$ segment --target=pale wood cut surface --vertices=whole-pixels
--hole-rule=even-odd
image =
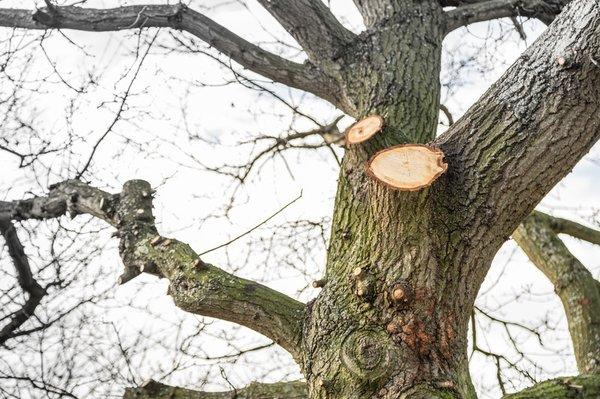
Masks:
[[[374,155],[369,162],[367,168],[370,175],[385,184],[396,189],[410,191],[416,190],[428,186],[447,170],[447,164],[443,161],[444,153],[438,149],[424,145],[414,144],[400,145],[383,150]]]
[[[363,142],[370,138],[382,129],[384,123],[384,119],[378,115],[371,115],[357,122],[351,126],[348,130],[346,134],[346,142],[349,144],[355,144]]]

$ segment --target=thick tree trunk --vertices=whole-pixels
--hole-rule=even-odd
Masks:
[[[340,173],[327,266],[326,285],[316,300],[310,305],[305,330],[305,357],[304,368],[311,398],[374,398],[474,396],[467,369],[466,346],[468,309],[458,310],[444,298],[448,282],[440,278],[444,265],[440,255],[447,244],[447,237],[438,227],[435,212],[426,190],[410,193],[392,191],[365,174],[365,163],[375,152],[393,145],[411,142],[426,142],[434,137],[438,117],[441,44],[443,37],[441,8],[437,2],[420,2],[403,2],[405,9],[382,22],[377,32],[368,32],[356,46],[345,53],[341,63],[345,94],[357,110],[357,116],[376,113],[385,117],[385,129],[367,142],[348,148]]]
[[[597,47],[596,17],[589,13],[593,2],[581,2],[523,58],[526,66],[539,64],[538,80],[518,65],[509,71],[499,85],[494,86],[452,132],[437,142],[450,153],[449,174],[431,188],[411,193],[394,191],[372,180],[365,172],[365,162],[377,151],[400,143],[433,141],[438,114],[440,51],[443,32],[435,21],[441,17],[438,3],[426,2],[401,2],[410,7],[380,21],[376,32],[368,31],[356,46],[342,55],[340,76],[345,95],[356,110],[356,116],[378,113],[386,119],[384,131],[348,149],[340,172],[327,265],[326,285],[310,307],[304,330],[304,369],[311,398],[415,398],[476,397],[469,376],[466,352],[468,318],[479,287],[499,246],[522,219],[578,158],[566,156],[543,182],[532,183],[536,169],[523,169],[522,164],[541,158],[535,152],[547,145],[565,153],[556,143],[576,138],[562,133],[567,120],[581,134],[572,152],[583,153],[597,138],[597,118],[586,119],[584,130],[574,121],[577,114],[594,115],[598,103],[597,91],[571,84],[575,81],[597,82],[598,74],[593,53]],[[564,49],[553,46],[559,36],[564,38],[565,46],[578,46],[585,51],[577,54],[579,64],[565,68],[552,57],[560,57]],[[517,89],[521,74],[535,81],[524,96],[509,99],[502,94]],[[535,106],[546,107],[546,103],[562,104],[560,120],[537,111]],[[498,194],[494,188],[504,180],[527,188]],[[528,102],[530,122],[507,122],[520,116],[520,103]],[[494,203],[486,209],[468,205],[478,196]],[[591,22],[567,29],[583,11]],[[570,102],[580,103],[583,95],[590,99],[577,112]],[[489,109],[499,114],[493,123],[486,123]],[[506,147],[514,132],[523,132],[512,146]],[[515,158],[493,152],[497,149],[513,151]],[[368,62],[351,63],[369,53]],[[470,138],[471,149],[465,153],[466,137]],[[569,52],[564,51],[567,63],[574,63]],[[486,163],[491,156],[496,161],[495,168]],[[545,132],[550,123],[561,127]],[[508,194],[519,192],[518,202]],[[519,175],[520,179],[509,179],[505,176]],[[517,206],[522,215],[510,210]],[[473,180],[464,179],[477,173]]]

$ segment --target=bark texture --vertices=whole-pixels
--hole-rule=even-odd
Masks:
[[[575,377],[561,378],[551,380],[538,384],[533,387],[514,394],[505,396],[503,399],[566,399],[570,398],[585,399],[600,398],[600,375],[583,375]]]
[[[266,384],[254,383],[245,388],[233,391],[219,392],[204,392],[169,386],[153,381],[149,381],[137,388],[128,388],[125,393],[123,399],[307,399],[306,384],[300,381]]]

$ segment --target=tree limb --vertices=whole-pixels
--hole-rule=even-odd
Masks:
[[[295,39],[305,51],[312,62],[318,65],[333,59],[343,48],[347,44],[353,40],[355,35],[344,27],[335,17],[321,0],[258,0],[260,4],[272,14],[277,20]]]
[[[550,225],[553,231],[558,234],[566,234],[571,236],[588,242],[594,244],[600,245],[600,231],[566,219],[554,217],[548,215]]]
[[[152,27],[165,27],[185,31],[194,35],[243,66],[270,79],[301,90],[305,90],[336,104],[337,85],[328,77],[312,65],[295,63],[265,50],[247,41],[200,13],[181,4],[174,5],[145,5],[125,6],[107,9],[84,8],[73,6],[54,6],[51,10],[46,7],[33,12],[28,10],[0,8],[0,26],[36,30],[45,30],[50,28],[79,30],[96,32],[115,31]]]
[[[440,0],[439,2],[441,6],[446,7],[456,7],[470,4],[479,3],[488,0]]]
[[[234,398],[239,399],[306,399],[308,396],[306,383],[299,381],[273,383],[253,383],[246,387],[238,390],[223,392],[205,392],[189,390],[184,388],[174,387],[150,380],[139,387],[126,389],[123,399],[169,399],[173,398],[190,399],[230,399]]]
[[[70,180],[53,186],[47,196],[12,202],[0,202],[0,219],[11,219],[15,220],[56,218],[68,213],[73,217],[79,214],[88,214],[103,220],[117,229],[116,235],[120,238],[119,251],[126,270],[120,279],[123,284],[143,272],[150,273],[170,279],[169,293],[178,307],[189,312],[230,321],[250,328],[270,338],[297,358],[300,353],[299,344],[305,309],[305,305],[285,295],[258,283],[234,276],[212,265],[204,263],[188,244],[159,236],[156,229],[152,209],[152,190],[147,182],[140,180],[126,181],[120,194],[113,195],[76,180]]]
[[[20,328],[32,315],[44,296],[46,295],[46,291],[36,280],[32,274],[28,259],[25,253],[12,222],[8,219],[0,218],[0,233],[4,238],[10,256],[13,262],[17,275],[17,280],[20,287],[28,296],[22,308],[8,316],[10,320],[0,331],[0,345],[3,345],[6,341],[14,336],[14,332]]]
[[[591,399],[600,397],[600,375],[583,375],[574,377],[566,377],[558,378],[542,382],[520,392],[503,396],[503,399],[557,399],[572,398]]]
[[[569,4],[550,27],[482,97],[465,115],[433,142],[442,149],[449,167],[447,173],[433,186],[433,196],[443,202],[445,209],[454,209],[457,230],[464,232],[466,255],[482,260],[472,280],[473,284],[480,284],[487,272],[488,262],[503,243],[537,204],[575,165],[590,149],[600,137],[600,67],[595,59],[600,53],[600,10],[596,0],[578,0]]]
[[[391,17],[395,13],[406,12],[406,7],[413,7],[413,5],[404,1],[390,0],[354,0],[355,4],[362,16],[365,24],[368,28],[374,26],[379,22]]]
[[[515,17],[519,16],[536,18],[549,25],[570,0],[489,0],[491,1],[463,2],[459,1],[460,5],[455,9],[446,12],[446,32],[448,33],[460,27],[474,23],[507,17]]]
[[[552,228],[553,217],[534,210],[513,233],[513,237],[535,266],[543,272],[553,285],[562,302],[567,318],[578,367],[580,372],[585,374],[600,373],[600,336],[598,332],[600,328],[600,284],[572,253],[568,249]]]

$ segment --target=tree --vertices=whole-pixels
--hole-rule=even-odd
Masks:
[[[595,398],[600,392],[600,285],[556,236],[561,232],[598,244],[600,233],[590,228],[533,211],[537,203],[575,166],[600,137],[600,11],[597,0],[499,0],[481,1],[397,0],[355,1],[367,29],[357,36],[344,27],[320,0],[258,0],[301,45],[309,60],[301,65],[253,45],[186,5],[139,5],[105,9],[52,5],[35,10],[0,9],[0,26],[35,30],[72,29],[97,32],[154,27],[182,30],[201,39],[246,68],[265,77],[322,98],[357,120],[376,113],[385,119],[385,128],[367,141],[347,147],[341,166],[324,279],[317,284],[323,288],[315,300],[304,304],[256,282],[237,277],[205,261],[185,243],[159,235],[153,215],[153,188],[143,180],[126,181],[120,193],[109,193],[82,181],[82,172],[51,187],[45,195],[0,202],[1,229],[28,300],[1,333],[15,332],[28,318],[45,292],[31,277],[22,246],[14,230],[13,222],[88,214],[114,227],[124,268],[121,284],[145,272],[169,279],[169,293],[178,307],[188,312],[227,320],[261,332],[289,352],[301,367],[307,383],[255,384],[235,393],[238,397],[381,398],[475,398],[468,370],[467,349],[468,327],[476,296],[498,249],[512,234],[524,251],[554,284],[567,314],[580,376],[549,381],[510,397],[566,397],[571,392]],[[437,138],[442,45],[445,35],[467,24],[499,18],[529,16],[550,24],[546,31],[462,118]],[[410,192],[395,190],[374,180],[365,170],[365,163],[381,150],[411,142],[442,150],[448,169],[429,187]],[[127,392],[126,397],[226,397],[232,393],[214,394],[194,392],[153,382]]]

